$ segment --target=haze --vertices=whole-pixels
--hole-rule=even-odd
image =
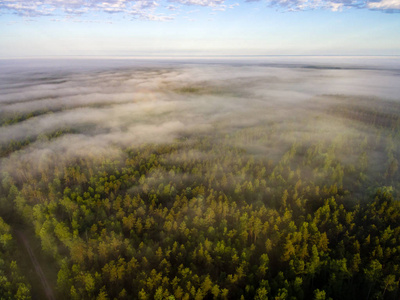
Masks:
[[[333,138],[340,133],[357,134],[354,124],[347,124],[327,113],[329,107],[336,105],[363,105],[387,107],[391,103],[397,103],[400,95],[399,76],[399,58],[364,58],[322,57],[288,58],[271,58],[247,60],[218,59],[182,61],[168,60],[151,61],[147,60],[21,60],[1,62],[3,72],[0,79],[0,114],[3,126],[0,135],[0,144],[4,149],[11,141],[28,143],[18,152],[3,154],[2,161],[12,165],[16,162],[28,163],[34,170],[39,162],[57,163],[76,156],[95,156],[100,154],[104,157],[122,154],[121,150],[147,143],[171,143],[183,137],[210,135],[217,139],[247,128],[263,128],[268,131],[270,126],[275,125],[275,140],[252,144],[250,149],[253,154],[284,153],[294,138],[308,143]],[[50,139],[39,138],[44,135],[53,135],[58,132],[63,133]]]

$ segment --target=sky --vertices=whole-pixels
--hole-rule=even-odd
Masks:
[[[186,56],[291,55],[400,55],[400,0],[199,0],[72,0],[68,1],[54,0],[0,0],[0,58],[86,56],[113,56],[117,57],[152,56]]]

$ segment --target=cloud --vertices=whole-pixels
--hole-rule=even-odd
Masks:
[[[80,0],[61,1],[59,0],[44,0],[40,1],[28,0],[0,0],[0,12],[10,12],[25,17],[54,16],[78,16],[94,12],[102,12],[112,14],[122,14],[133,15],[137,18],[141,19],[157,21],[169,21],[174,19],[174,16],[161,15],[155,11],[159,6],[164,7],[172,11],[180,7],[169,3],[174,3],[189,6],[216,7],[224,4],[225,0],[135,0],[94,0],[90,1]]]
[[[62,1],[58,0],[46,0],[42,1],[22,0],[0,0],[0,11],[2,12],[6,11],[18,14],[18,15],[28,17],[67,15],[81,15],[92,12],[103,12],[112,14],[119,13],[134,15],[136,15],[145,19],[158,20],[160,21],[169,20],[170,18],[160,16],[154,13],[154,9],[160,5],[160,1],[148,0],[138,0],[134,1],[130,0],[95,0],[91,1],[77,0]]]
[[[174,16],[168,16],[160,14],[156,15],[150,14],[143,14],[141,17],[146,20],[153,21],[161,21],[165,22],[166,21],[170,21],[174,20]]]
[[[216,11],[225,11],[226,9],[226,5],[221,5],[217,7],[215,7],[211,10]]]
[[[400,1],[398,0],[382,0],[380,1],[374,2],[370,2],[367,4],[368,8],[372,9],[389,11],[395,11],[400,12]]]
[[[215,7],[224,3],[224,0],[169,0],[172,2],[176,2],[185,5],[202,6],[207,7],[205,6],[211,7]]]
[[[166,9],[173,11],[176,11],[179,7],[174,5],[168,5],[167,4]]]
[[[369,1],[361,0],[297,0],[266,0],[269,6],[283,9],[285,11],[300,11],[307,10],[324,9],[334,11],[340,11],[344,8],[353,8],[378,10],[386,12],[400,12],[400,0],[383,0],[377,1],[373,0]],[[246,0],[246,2],[257,2],[261,0]]]
[[[148,143],[172,143],[177,138],[184,138],[191,142],[191,137],[219,134],[216,138],[238,133],[241,137],[246,128],[263,128],[274,133],[270,139],[252,141],[252,135],[244,136],[249,141],[239,146],[259,154],[269,153],[269,157],[278,157],[285,152],[286,142],[294,136],[307,138],[314,137],[321,141],[349,129],[340,118],[325,120],[328,116],[309,108],[315,102],[322,106],[341,99],[357,100],[372,97],[397,101],[400,93],[398,63],[380,58],[377,65],[360,61],[366,67],[348,68],[349,60],[341,62],[332,58],[326,60],[301,58],[302,63],[290,59],[284,63],[274,60],[272,64],[262,60],[244,63],[220,63],[183,64],[165,63],[142,63],[127,60],[93,61],[74,60],[61,61],[53,60],[0,62],[0,120],[12,119],[19,115],[33,115],[24,121],[0,127],[0,146],[6,146],[10,143],[28,140],[32,142],[24,148],[0,159],[0,168],[11,171],[25,168],[31,172],[45,168],[47,164],[65,164],[77,158],[109,159],[123,155],[122,149]],[[316,123],[298,123],[310,114],[315,114]],[[66,134],[54,137],[54,133],[65,130]],[[234,139],[231,143],[242,143],[240,139]],[[350,62],[354,64],[356,59],[350,57]],[[293,130],[288,130],[287,126],[293,126]],[[281,136],[282,131],[290,134]]]
[[[232,8],[239,5],[238,3],[232,4],[225,6],[226,0],[93,0],[89,1],[83,0],[71,0],[67,1],[53,0],[44,0],[40,1],[30,0],[0,0],[0,12],[9,12],[26,17],[51,16],[78,16],[94,12],[103,12],[111,14],[122,14],[133,15],[141,19],[159,21],[169,21],[173,19],[173,16],[169,16],[161,15],[155,11],[159,6],[172,10],[176,9],[176,6],[167,3],[174,3],[182,5],[191,6],[211,7],[217,10],[223,10],[227,7]],[[400,12],[400,0],[265,0],[269,6],[279,8],[285,11],[298,11],[320,9],[325,9],[335,11],[340,11],[346,8],[361,8],[389,12]],[[246,2],[256,2],[264,0],[246,0]]]
[[[0,2],[0,11],[8,10],[16,13],[21,16],[28,16],[32,17],[39,16],[47,16],[52,15],[57,6],[42,5],[41,2],[37,3],[33,1],[28,1],[24,0],[16,1],[5,0]]]

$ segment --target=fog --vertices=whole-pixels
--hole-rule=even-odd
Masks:
[[[123,155],[123,148],[140,146],[145,143],[171,143],[181,138],[209,136],[216,140],[244,129],[273,131],[275,139],[264,141],[244,141],[233,139],[229,141],[255,155],[267,155],[278,158],[294,140],[313,142],[334,138],[339,133],[355,138],[360,132],[354,124],[343,121],[341,116],[329,114],[329,108],[339,105],[352,105],[378,107],[390,111],[400,99],[400,63],[398,58],[298,58],[211,59],[179,61],[165,60],[28,60],[0,61],[0,117],[1,121],[0,146],[5,148],[12,142],[24,143],[23,147],[2,153],[2,166],[12,170],[14,164],[30,164],[33,169],[61,160],[66,161],[70,158],[87,156],[110,157]],[[367,129],[363,129],[363,134],[370,134]]]

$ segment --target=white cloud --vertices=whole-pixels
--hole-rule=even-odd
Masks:
[[[159,15],[148,14],[147,15],[143,15],[142,18],[147,20],[154,21],[170,21],[174,20],[174,16],[169,16],[158,14]]]
[[[380,10],[388,12],[400,12],[400,0],[372,0],[370,1],[362,0],[299,0],[267,0],[268,4],[273,7],[279,7],[287,11],[298,11],[320,9],[325,9],[333,11],[340,11],[344,8],[366,8],[376,10]],[[261,0],[245,0],[248,2],[255,2]]]
[[[185,5],[204,6],[215,7],[224,3],[224,0],[170,0],[171,2],[175,2],[180,3]]]
[[[0,11],[9,11],[22,16],[34,17],[39,16],[54,15],[80,15],[95,11],[110,13],[117,13],[136,14],[140,16],[145,15],[150,19],[153,11],[159,4],[159,0],[138,0],[134,1],[130,0],[94,0],[90,1],[80,0],[71,0],[67,1],[53,0],[36,1],[28,0],[0,0]],[[165,19],[163,18],[153,18],[154,19]]]
[[[225,11],[226,9],[226,5],[221,5],[217,7],[215,7],[211,10],[216,11]]]
[[[343,6],[343,3],[333,3],[333,2],[329,5],[331,5],[331,10],[334,11],[341,11]]]
[[[51,15],[55,9],[55,7],[44,5],[43,6],[41,2],[25,1],[17,1],[3,0],[5,1],[0,1],[0,11],[5,10],[10,10],[17,13],[18,15],[25,16]]]
[[[178,10],[176,9],[180,8],[174,5],[170,5],[166,6],[166,9],[173,11]]]
[[[386,10],[388,11],[392,10],[396,10],[400,11],[400,0],[380,0],[382,1],[374,2],[369,2],[367,6],[369,7],[367,8],[373,9]]]
[[[133,15],[137,18],[159,21],[165,21],[172,20],[174,16],[159,15],[156,11],[159,6],[172,10],[178,9],[180,5],[210,7],[214,10],[224,11],[228,8],[231,9],[240,5],[237,3],[225,5],[226,0],[89,0],[43,0],[39,1],[33,0],[0,0],[0,13],[14,13],[18,15],[27,17],[48,16],[60,17],[71,16],[77,16],[92,12],[104,12],[112,14],[124,14]],[[325,9],[335,11],[340,11],[347,8],[360,8],[390,12],[400,12],[400,0],[264,0],[272,7],[278,7],[285,11],[297,11],[319,9]],[[245,0],[248,2],[265,1],[263,0]]]

